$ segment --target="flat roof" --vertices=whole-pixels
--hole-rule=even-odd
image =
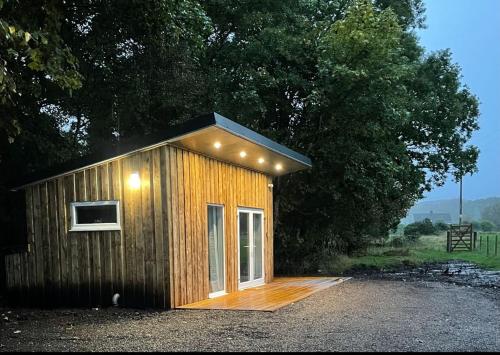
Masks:
[[[111,147],[105,150],[38,171],[18,179],[10,184],[12,190],[17,190],[29,185],[41,182],[87,168],[140,151],[151,149],[157,146],[168,144],[190,150],[216,159],[276,176],[310,168],[312,164],[309,158],[231,120],[214,112],[206,115],[200,116],[169,128],[149,135],[122,140],[119,145]],[[218,142],[218,149],[213,145]]]

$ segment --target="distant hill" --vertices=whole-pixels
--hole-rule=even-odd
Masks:
[[[414,214],[426,214],[430,213],[439,214],[450,214],[452,223],[458,223],[459,207],[459,199],[445,199],[447,200],[421,201],[414,205],[408,212],[406,217],[400,221],[404,224],[414,223]],[[465,220],[481,220],[481,211],[486,207],[492,204],[500,203],[500,197],[491,197],[491,198],[472,200],[464,200],[463,211]]]

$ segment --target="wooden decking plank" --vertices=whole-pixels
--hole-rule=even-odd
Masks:
[[[289,277],[287,278],[276,278],[274,282],[260,286],[239,291],[213,299],[208,299],[193,303],[177,307],[180,309],[207,309],[255,311],[269,311],[271,312],[290,304],[301,300],[315,293],[340,283],[350,278],[332,277]]]

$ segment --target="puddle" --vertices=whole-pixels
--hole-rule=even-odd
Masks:
[[[419,267],[391,272],[389,271],[375,271],[363,273],[367,276],[406,281],[439,281],[474,287],[485,287],[500,288],[500,271],[496,271],[484,270],[469,262],[455,261],[451,261],[446,263],[432,264],[425,264]]]

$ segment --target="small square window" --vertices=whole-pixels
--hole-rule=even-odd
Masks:
[[[120,221],[119,201],[93,201],[89,202],[71,202],[71,227],[70,231],[96,231],[117,230],[121,230]]]

